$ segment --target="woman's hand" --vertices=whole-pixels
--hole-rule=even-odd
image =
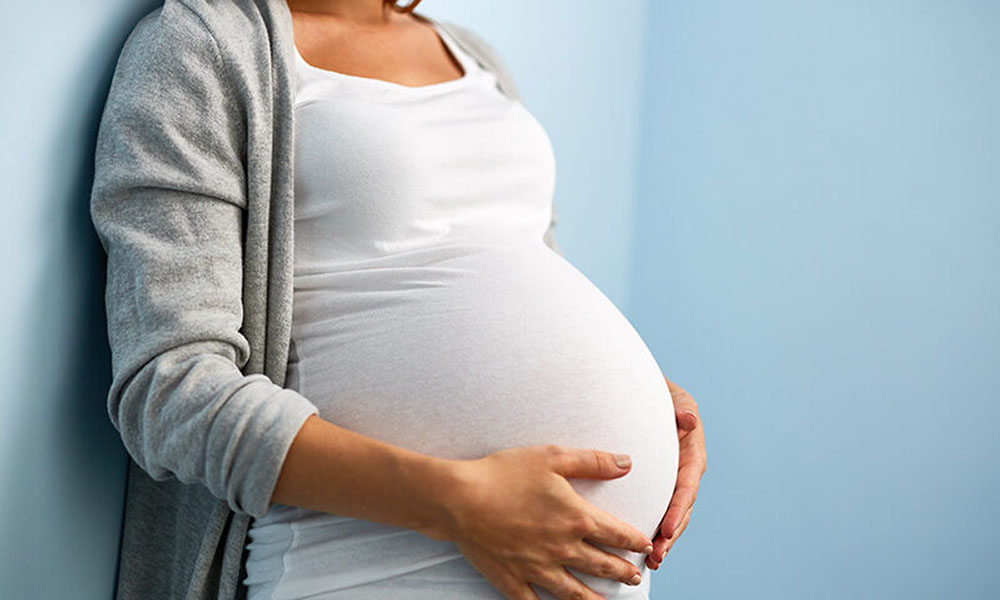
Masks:
[[[632,466],[618,467],[612,453],[547,444],[520,448],[507,448],[481,458],[457,462],[459,486],[452,497],[450,509],[452,528],[446,537],[455,542],[472,565],[481,573],[509,600],[539,600],[530,583],[546,589],[560,599],[599,600],[603,598],[563,567],[633,585],[638,585],[639,569],[631,562],[597,547],[586,540],[639,553],[652,552],[651,540],[636,528],[593,506],[578,494],[566,478],[613,479],[627,474]]]
[[[677,483],[666,513],[653,540],[655,550],[646,559],[646,563],[649,568],[658,569],[670,549],[688,525],[701,479],[707,465],[703,427],[699,416],[697,402],[683,389],[665,377],[673,401],[677,424],[679,443],[679,455]]]

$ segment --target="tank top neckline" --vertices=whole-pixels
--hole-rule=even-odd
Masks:
[[[448,50],[463,68],[463,73],[460,77],[440,82],[417,86],[412,86],[382,79],[348,74],[315,66],[305,60],[293,39],[293,47],[297,63],[307,71],[319,76],[383,90],[392,90],[403,93],[416,94],[446,90],[464,85],[473,80],[479,69],[476,60],[464,52],[450,35],[432,19],[427,19]]]

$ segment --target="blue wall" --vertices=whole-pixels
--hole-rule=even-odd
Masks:
[[[20,4],[6,15],[3,28],[6,47],[1,63],[4,93],[0,98],[0,130],[4,133],[0,177],[6,187],[0,233],[4,281],[0,293],[0,309],[5,316],[0,345],[0,376],[4,382],[0,415],[0,594],[5,598],[110,598],[114,578],[123,498],[124,451],[106,412],[105,394],[110,377],[103,304],[103,254],[90,221],[88,204],[96,129],[116,56],[127,31],[143,11],[140,3],[125,0],[84,3],[66,1]]]
[[[998,496],[1000,492],[1000,175],[1000,7],[996,2],[700,0],[649,3],[638,204],[628,312],[666,372],[695,395],[706,423],[710,462],[689,527],[653,582],[656,598],[930,599],[1000,597]]]
[[[495,45],[514,73],[526,104],[548,131],[557,154],[558,238],[568,258],[623,310],[649,344],[666,374],[694,393],[706,423],[710,460],[690,526],[653,580],[653,598],[985,598],[1000,595],[993,542],[1000,532],[993,509],[1000,486],[1000,437],[993,433],[1000,413],[1000,151],[1000,5],[988,2],[653,0],[620,2],[423,0],[424,13],[471,26]],[[84,6],[65,1],[21,4],[4,29],[11,46],[1,62],[8,93],[0,96],[4,149],[0,172],[10,191],[0,222],[4,276],[0,307],[9,316],[0,339],[0,373],[7,384],[0,410],[0,596],[110,598],[121,514],[124,452],[106,413],[104,393],[108,382],[101,254],[87,212],[96,125],[119,47],[132,24],[158,2],[119,0]]]

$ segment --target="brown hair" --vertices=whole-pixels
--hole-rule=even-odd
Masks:
[[[409,13],[414,10],[421,0],[410,0],[409,4],[405,6],[400,6],[396,3],[400,0],[383,0],[383,5],[388,5],[393,10],[397,12],[404,13]]]

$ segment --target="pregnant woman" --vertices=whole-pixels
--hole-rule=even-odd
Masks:
[[[123,49],[99,133],[92,215],[108,257],[108,314],[114,373],[108,411],[131,456],[118,597],[449,599],[649,598],[649,572],[686,524],[703,465],[701,440],[679,443],[698,421],[674,425],[679,396],[694,410],[691,398],[668,382],[632,325],[600,291],[561,255],[553,237],[555,161],[548,136],[518,98],[509,76],[488,45],[468,30],[375,0],[251,0],[224,3],[174,0],[142,19]]]

